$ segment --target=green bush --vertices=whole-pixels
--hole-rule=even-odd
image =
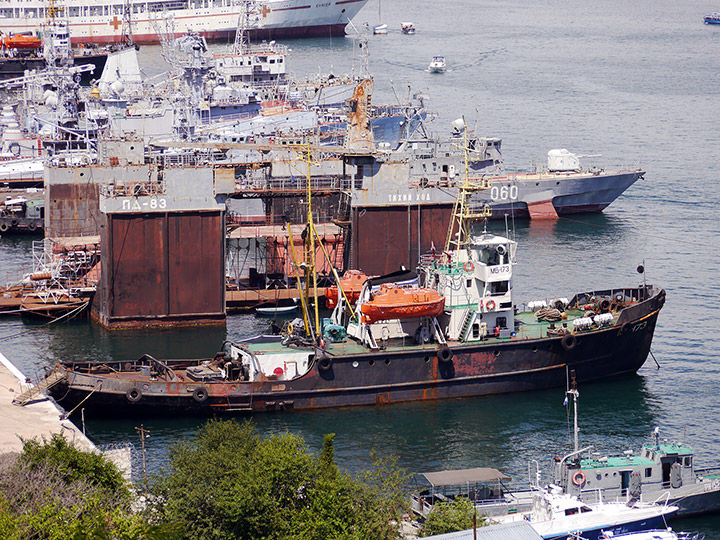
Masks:
[[[87,452],[80,450],[66,440],[62,435],[53,434],[49,441],[43,437],[42,443],[35,439],[23,440],[23,451],[20,457],[21,462],[31,469],[50,466],[56,468],[57,473],[68,483],[80,480],[85,481],[94,486],[119,494],[128,495],[127,484],[121,473],[115,465],[101,454],[93,452]]]
[[[326,436],[323,451],[319,456],[310,453],[302,438],[288,433],[262,438],[250,422],[218,421],[209,421],[190,441],[178,444],[170,452],[170,472],[156,485],[156,492],[164,502],[161,511],[168,522],[182,522],[186,538],[193,540],[266,539],[369,539],[380,540],[397,538],[397,522],[406,500],[402,487],[406,478],[391,461],[376,460],[374,469],[356,479],[338,471],[334,462],[333,435]]]
[[[442,501],[435,504],[432,512],[428,515],[423,524],[420,532],[422,537],[448,533],[458,531],[471,529],[473,525],[474,508],[472,502],[467,498],[463,497],[459,497],[450,502],[446,502]],[[477,527],[485,525],[484,518],[477,518]]]
[[[150,525],[142,515],[134,514],[130,509],[130,491],[116,467],[101,454],[84,452],[75,448],[59,435],[54,435],[50,441],[23,440],[23,451],[18,457],[5,458],[0,465],[0,538],[7,540],[124,540],[156,540],[178,538],[177,529],[166,525]]]

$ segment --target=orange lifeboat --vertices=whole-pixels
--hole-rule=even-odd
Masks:
[[[363,272],[356,270],[347,270],[340,280],[341,287],[351,304],[356,304],[363,285],[368,278]],[[337,305],[339,292],[337,286],[327,287],[325,295],[326,297],[326,307],[333,308]]]
[[[379,291],[374,294],[371,300],[361,305],[360,310],[363,315],[363,321],[367,324],[390,319],[401,319],[438,316],[444,309],[445,298],[433,289],[421,288],[410,288],[406,289],[390,284],[385,284],[380,287]]]
[[[8,49],[39,49],[42,45],[42,41],[36,37],[30,35],[20,34],[10,36],[6,36],[1,40],[4,47]]]

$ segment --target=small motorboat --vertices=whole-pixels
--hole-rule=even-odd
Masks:
[[[284,301],[282,299],[273,305],[266,305],[254,308],[257,315],[267,316],[288,315],[293,314],[296,312],[298,305],[298,299],[292,299]]]
[[[428,71],[432,73],[444,73],[446,69],[446,62],[444,56],[434,56],[431,62],[428,67]]]
[[[701,540],[705,537],[697,533],[679,532],[675,532],[670,528],[665,529],[659,529],[619,534],[614,534],[610,531],[601,533],[598,540]]]
[[[492,518],[501,523],[525,520],[530,522],[534,529],[545,540],[564,540],[578,536],[586,540],[599,540],[621,534],[666,528],[666,520],[673,516],[678,510],[677,506],[644,503],[639,501],[623,502],[609,502],[593,504],[586,503],[574,496],[563,492],[562,488],[551,485],[544,488],[535,488],[533,492],[533,503],[531,512],[522,512]]]
[[[720,12],[715,12],[704,17],[704,23],[707,24],[720,24]]]
[[[416,318],[423,317],[434,317],[440,315],[443,311],[446,299],[434,289],[416,287],[404,288],[394,284],[383,284],[378,291],[372,294],[370,299],[361,304],[360,311],[366,324],[387,320]]]
[[[414,23],[410,22],[402,22],[401,25],[401,30],[403,34],[405,34],[410,35],[415,34],[416,30],[414,26]]]
[[[383,23],[384,24],[380,24],[373,27],[373,34],[378,35],[383,34],[387,34],[388,32],[388,25]]]

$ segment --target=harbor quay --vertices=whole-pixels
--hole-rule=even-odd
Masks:
[[[28,440],[35,438],[39,440],[43,438],[50,439],[53,434],[61,434],[80,449],[87,451],[98,451],[97,447],[92,443],[74,423],[64,417],[57,405],[43,394],[38,394],[22,408],[12,403],[31,388],[22,372],[15,366],[0,351],[0,415],[2,419],[0,423],[0,454],[12,452],[21,452],[23,445],[22,439]]]

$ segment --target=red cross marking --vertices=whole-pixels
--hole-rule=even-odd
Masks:
[[[119,26],[121,26],[122,22],[119,20],[118,20],[117,16],[114,16],[113,21],[112,19],[109,23],[112,27],[113,25],[114,30],[117,31]]]
[[[267,16],[271,11],[271,10],[265,3],[262,7],[262,11],[261,11],[263,18],[266,18]]]

